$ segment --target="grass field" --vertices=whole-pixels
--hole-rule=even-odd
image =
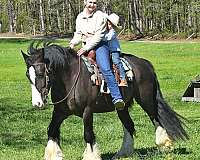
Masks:
[[[135,138],[135,153],[132,157],[121,159],[126,160],[137,160],[141,159],[158,160],[200,160],[200,124],[200,103],[181,102],[181,98],[189,82],[199,73],[200,65],[200,43],[156,43],[134,42],[128,42],[122,41],[121,45],[124,52],[130,53],[150,60],[154,66],[160,83],[161,89],[165,98],[175,111],[188,119],[187,130],[190,137],[190,141],[175,143],[175,149],[169,153],[161,153],[156,150],[154,128],[147,116],[136,103],[130,111],[131,116],[134,121],[137,132],[137,138]],[[20,53],[21,49],[26,51],[30,41],[23,40],[19,41],[15,40],[0,40],[0,160],[42,160],[45,146],[47,141],[47,130],[51,117],[52,107],[50,106],[45,110],[40,111],[32,108],[31,103],[31,90],[30,85],[25,76],[25,72],[26,68]],[[119,148],[122,141],[122,128],[120,122],[117,117],[115,112],[110,113],[98,114],[94,114],[94,127],[98,143],[104,160],[110,159]],[[80,160],[85,146],[83,138],[83,132],[82,119],[72,116],[62,124],[61,131],[61,144],[63,152],[65,156],[64,160]],[[59,41],[60,44],[64,45],[68,44],[64,41]]]

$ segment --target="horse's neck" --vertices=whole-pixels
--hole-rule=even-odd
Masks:
[[[82,63],[80,59],[79,58],[81,57],[78,57],[78,58],[73,55],[70,55],[65,57],[65,62],[66,62],[64,66],[62,67],[57,68],[55,71],[55,79],[59,81],[63,81],[66,82],[64,81],[68,82],[64,79],[70,79],[71,81],[71,77],[73,79],[78,73],[79,75],[80,70],[85,67]],[[66,77],[68,78],[65,78]]]

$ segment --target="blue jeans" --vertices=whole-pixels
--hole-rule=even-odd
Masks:
[[[124,68],[122,63],[120,59],[120,52],[119,51],[115,51],[111,53],[113,63],[115,64],[120,73],[120,79],[125,80],[126,78],[126,76]]]
[[[110,91],[112,98],[112,102],[115,103],[117,99],[122,99],[122,97],[119,89],[118,84],[111,69],[110,61],[110,57],[109,50],[107,42],[100,42],[100,44],[95,47],[96,53],[96,60],[97,64],[100,69],[101,72]]]

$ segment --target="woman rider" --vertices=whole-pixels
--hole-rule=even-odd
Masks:
[[[104,13],[98,10],[97,9],[97,0],[84,0],[84,4],[85,6],[82,12],[77,16],[76,23],[76,30],[73,38],[70,42],[70,47],[73,48],[81,42],[83,44],[82,48],[78,50],[78,56],[80,56],[93,49],[96,51],[96,60],[97,64],[101,71],[109,89],[112,97],[112,101],[114,105],[117,110],[123,110],[125,105],[124,100],[123,102],[122,96],[119,89],[118,84],[111,69],[110,63],[110,59],[109,50],[107,42],[103,41],[106,31],[106,23],[107,19]]]

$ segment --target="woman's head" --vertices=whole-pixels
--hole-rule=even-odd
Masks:
[[[85,8],[87,8],[88,12],[91,13],[95,11],[97,7],[97,0],[84,0]]]

